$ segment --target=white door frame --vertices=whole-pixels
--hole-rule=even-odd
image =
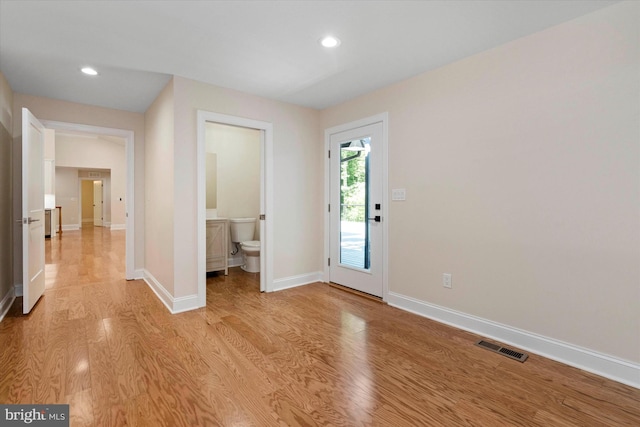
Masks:
[[[386,112],[351,122],[325,129],[325,178],[325,207],[329,206],[330,202],[331,178],[331,162],[328,154],[331,147],[331,135],[353,129],[377,123],[382,123],[382,131],[381,152],[383,157],[382,162],[382,222],[383,232],[382,261],[383,301],[386,301],[388,296],[388,225],[389,221],[388,172],[388,113]],[[325,258],[324,267],[324,276],[323,281],[329,283],[331,280],[330,268],[328,262],[330,255],[331,218],[328,208],[325,208],[325,231],[324,254]]]
[[[87,133],[120,137],[125,140],[126,174],[125,210],[126,222],[126,280],[132,280],[136,279],[135,266],[135,191],[134,179],[135,175],[134,152],[134,132],[130,130],[103,127],[65,122],[46,120],[42,120],[43,125],[47,128],[58,130],[63,130]]]
[[[272,123],[206,111],[198,109],[197,114],[197,244],[198,306],[202,307],[206,306],[206,161],[206,123],[210,122],[261,130],[261,169],[260,212],[266,216],[260,227],[260,241],[261,245],[260,254],[260,291],[265,292],[273,292],[273,286],[273,176],[273,127]]]

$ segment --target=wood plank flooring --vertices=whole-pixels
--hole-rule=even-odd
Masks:
[[[20,315],[21,301],[17,301],[0,326],[0,403],[70,403],[71,426],[539,426],[640,426],[640,391],[534,355],[523,364],[474,346],[479,337],[319,283],[269,294],[260,294],[258,275],[231,268],[229,276],[212,276],[207,279],[207,308],[172,316],[143,281],[124,281],[124,232],[91,227],[47,241],[46,293],[29,316]]]

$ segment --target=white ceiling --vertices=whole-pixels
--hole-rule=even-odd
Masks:
[[[357,96],[588,13],[617,2],[568,0],[527,1],[145,1],[34,1],[0,0],[0,69],[16,92],[143,113],[173,74],[278,100],[320,109],[337,104]],[[330,51],[318,45],[318,39],[331,32],[343,41],[339,48]],[[79,67],[92,64],[101,74],[91,79],[79,73]]]

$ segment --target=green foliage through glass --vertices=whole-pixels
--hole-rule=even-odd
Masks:
[[[368,150],[356,151],[352,151],[345,149],[351,143],[344,143],[340,151],[341,165],[340,195],[341,209],[341,221],[365,222],[366,187],[366,169],[367,165],[366,158],[368,154]],[[370,137],[361,141],[367,149]]]

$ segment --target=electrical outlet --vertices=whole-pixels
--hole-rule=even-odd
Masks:
[[[444,273],[443,276],[443,287],[448,288],[452,288],[452,275],[449,273]]]

